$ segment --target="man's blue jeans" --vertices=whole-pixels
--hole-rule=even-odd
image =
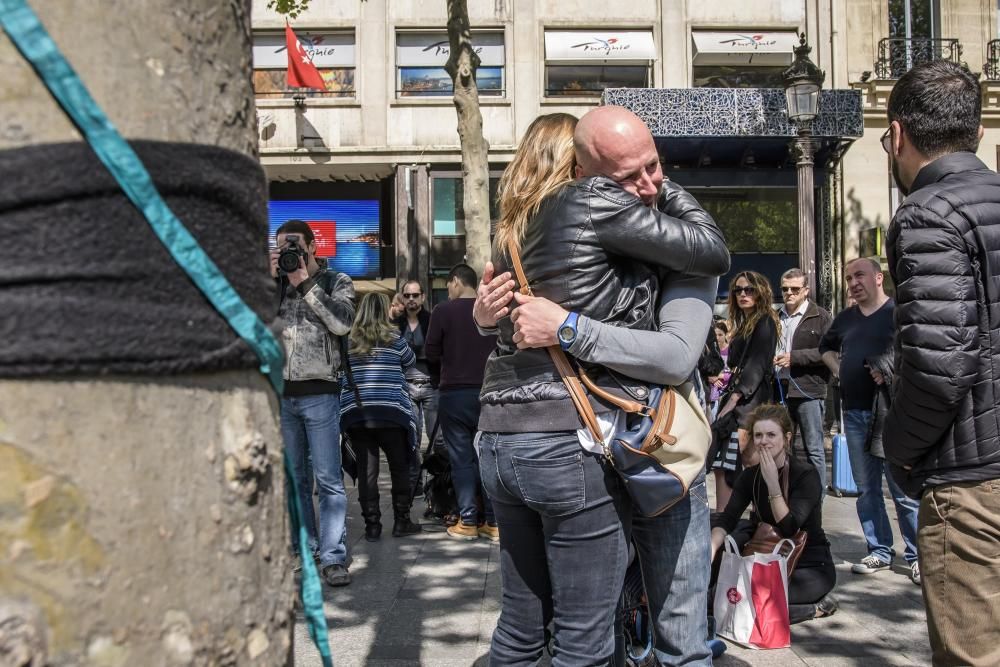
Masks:
[[[789,398],[787,404],[791,418],[798,427],[798,434],[801,439],[806,458],[817,470],[820,476],[821,488],[825,494],[827,483],[827,470],[824,445],[824,435],[823,430],[825,407],[825,401],[821,399]]]
[[[632,539],[639,557],[650,612],[654,619],[656,657],[663,666],[688,665],[712,666],[712,654],[707,645],[708,592],[711,564],[710,512],[704,473],[701,473],[690,488],[688,496],[658,517],[644,517],[635,513],[632,522]]]
[[[462,520],[466,525],[478,525],[480,519],[476,499],[477,493],[481,491],[480,468],[474,445],[474,439],[477,431],[480,411],[479,388],[461,388],[457,389],[442,389],[439,393],[438,417],[441,431],[448,451],[453,484]],[[484,520],[492,525],[496,522],[491,501],[487,492],[482,494]]]
[[[321,568],[330,564],[345,564],[347,559],[346,538],[347,497],[343,481],[340,448],[340,394],[319,394],[307,396],[281,398],[281,429],[285,447],[289,455],[302,509],[302,520],[307,530],[311,549],[318,555]],[[317,523],[312,500],[313,476],[316,482],[319,498],[319,529],[317,538]],[[312,470],[309,469],[308,461],[311,456]]]
[[[502,610],[491,642],[490,665],[508,667],[535,666],[546,644],[545,628],[551,621],[554,635],[553,667],[607,666],[614,651],[613,621],[623,582],[628,555],[627,540],[631,508],[617,474],[603,466],[600,457],[582,450],[575,432],[507,434],[483,433],[480,440],[480,468],[485,489],[493,498],[500,534],[500,568],[502,584]]]
[[[893,479],[885,460],[871,455],[864,449],[872,418],[872,411],[851,409],[844,412],[845,432],[853,476],[860,494],[856,504],[858,515],[867,544],[868,552],[877,556],[885,562],[891,562],[895,554],[891,527],[883,496],[882,478],[886,478],[895,506],[901,534],[905,545],[904,557],[908,564],[917,560],[917,518],[920,502],[907,497]]]

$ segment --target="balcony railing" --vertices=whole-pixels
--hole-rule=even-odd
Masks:
[[[963,65],[961,59],[962,47],[958,39],[948,38],[884,38],[879,41],[878,50],[878,58],[874,66],[875,76],[879,79],[897,79],[917,65],[938,59],[945,59]]]
[[[987,42],[987,59],[983,66],[983,73],[986,79],[994,81],[1000,80],[1000,39],[994,39]]]

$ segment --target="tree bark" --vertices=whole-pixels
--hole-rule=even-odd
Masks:
[[[463,207],[465,219],[466,253],[467,262],[480,276],[490,256],[490,215],[488,154],[489,146],[483,134],[483,124],[475,75],[480,63],[472,42],[466,0],[447,0],[450,50],[446,68],[454,83],[454,101],[458,118],[457,127],[461,145],[463,184]]]
[[[21,657],[20,665],[278,665],[290,662],[294,586],[290,563],[277,402],[265,378],[253,370],[183,376],[88,377],[0,380],[0,655]],[[206,3],[201,0],[32,0],[32,6],[102,108],[127,138],[213,144],[253,155],[256,150],[256,124],[251,80],[249,0]],[[80,137],[6,36],[0,35],[0,150],[61,141],[80,141]],[[254,252],[266,252],[266,236]]]

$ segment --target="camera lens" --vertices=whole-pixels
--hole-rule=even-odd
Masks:
[[[291,273],[299,269],[300,259],[300,255],[298,251],[294,249],[285,249],[279,254],[277,262],[279,269],[285,273]]]

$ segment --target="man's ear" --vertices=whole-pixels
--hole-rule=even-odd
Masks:
[[[982,142],[981,141],[984,135],[984,128],[980,123],[978,130],[978,141]]]
[[[582,168],[578,163],[575,167],[574,172],[575,174],[575,178],[582,178],[583,176],[583,170]]]
[[[904,131],[901,125],[898,121],[893,121],[890,123],[891,131],[891,139],[892,137],[891,146],[893,155],[898,155],[902,149]],[[909,141],[908,136],[905,140]]]

